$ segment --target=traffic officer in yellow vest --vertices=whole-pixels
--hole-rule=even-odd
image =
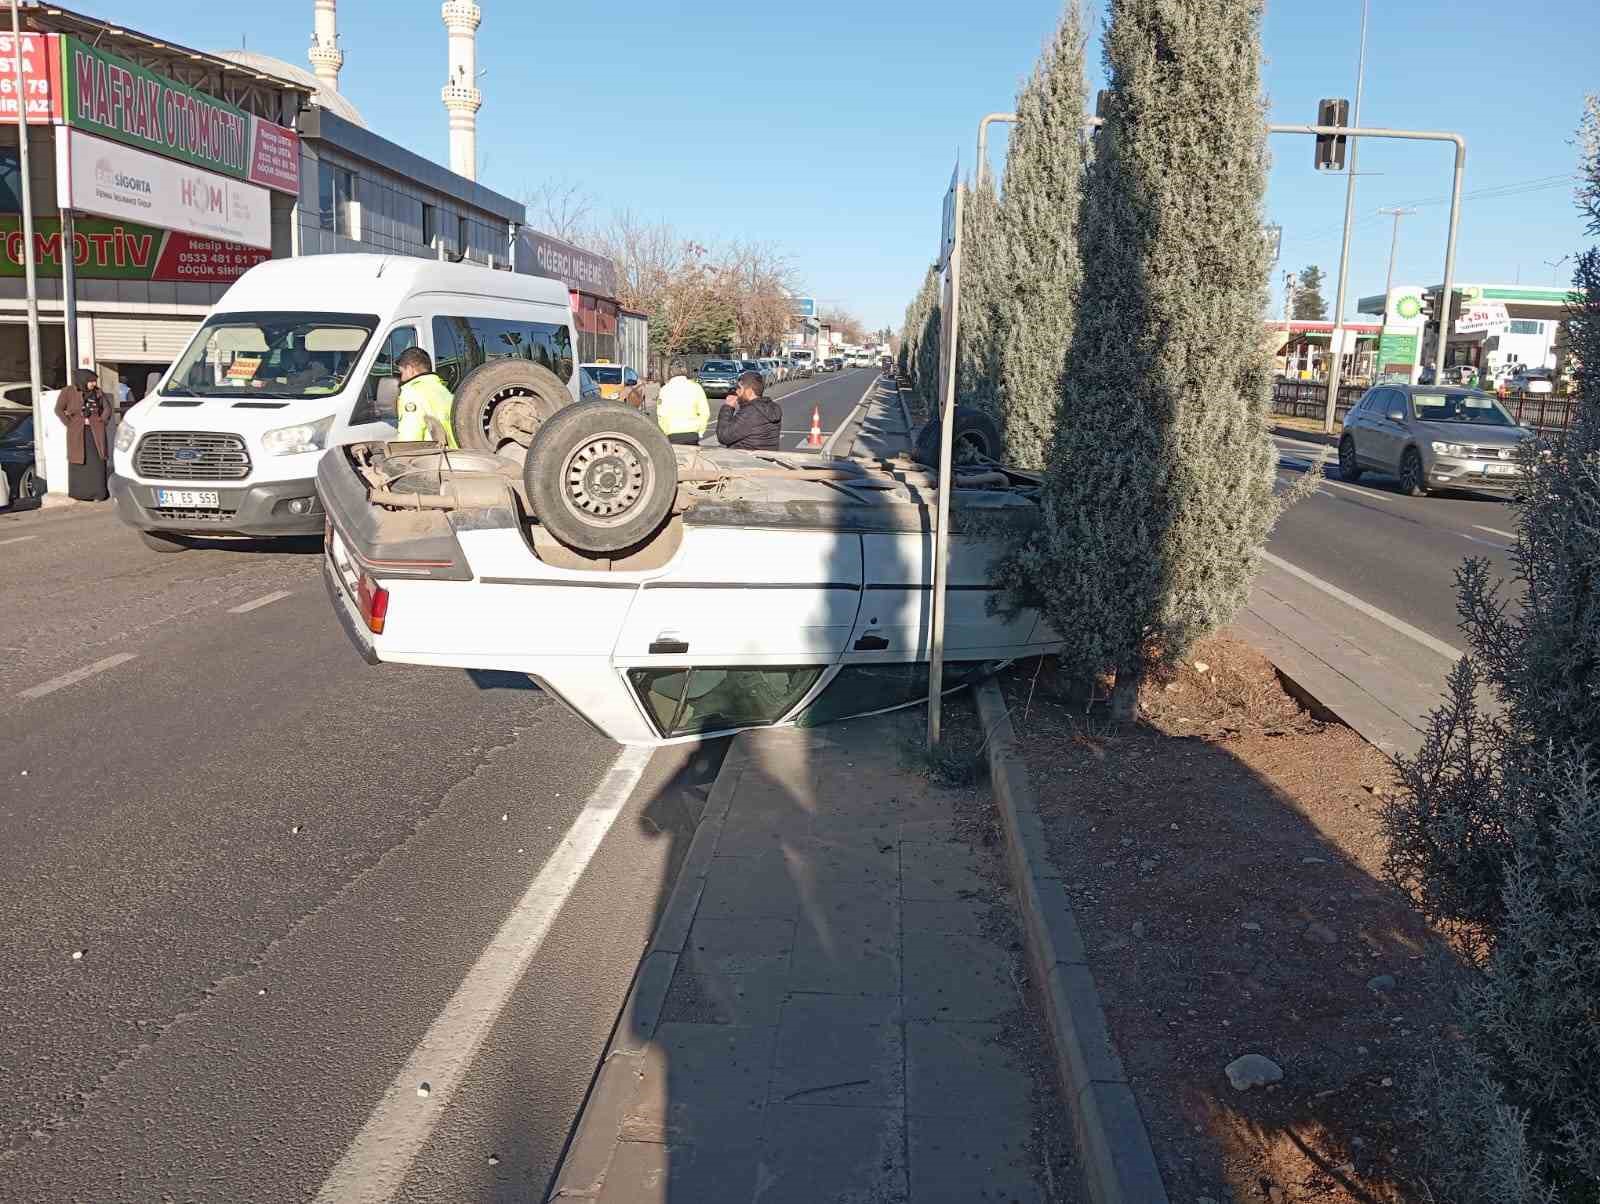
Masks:
[[[443,440],[450,449],[459,447],[450,421],[454,397],[434,370],[430,355],[420,347],[412,347],[402,351],[395,362],[401,385],[397,400],[398,422],[397,441]]]
[[[706,395],[699,383],[682,374],[674,375],[661,389],[657,402],[657,422],[672,444],[698,446],[710,421],[710,410]]]

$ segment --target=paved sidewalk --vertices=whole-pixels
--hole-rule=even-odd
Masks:
[[[863,411],[859,428],[855,431],[851,451],[853,455],[886,458],[906,451],[911,447],[913,432],[908,425],[904,410],[899,401],[893,384],[880,380]]]
[[[692,851],[661,928],[681,927],[679,895],[691,891],[692,911],[656,1024],[644,1018],[646,1004],[631,1000],[610,1057],[633,1059],[620,1094],[602,1078],[586,1109],[555,1196],[628,1204],[824,1204],[829,1201],[939,1202],[1076,1200],[1059,1160],[1050,1179],[1028,1148],[1039,1107],[1058,1160],[1066,1141],[1042,1043],[1022,1010],[1022,949],[997,852],[970,844],[965,833],[994,821],[989,793],[940,789],[901,763],[902,749],[922,730],[922,713],[910,711],[807,730],[765,731],[738,736],[701,826],[714,851],[701,867]],[[678,941],[663,931],[649,956],[660,956]]]

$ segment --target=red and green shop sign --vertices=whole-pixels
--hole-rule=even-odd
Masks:
[[[299,191],[299,143],[295,132],[68,35],[59,36],[63,121],[72,127],[225,175],[285,192]]]
[[[74,220],[74,256],[78,278],[218,284],[231,283],[252,266],[271,257],[269,251],[110,219],[79,217]],[[34,260],[37,273],[43,278],[61,278],[64,252],[60,219],[40,217],[34,220]],[[19,214],[0,215],[0,279],[24,276],[23,246],[25,242]]]

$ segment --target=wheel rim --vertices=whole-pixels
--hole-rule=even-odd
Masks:
[[[1354,467],[1355,456],[1352,441],[1347,439],[1340,445],[1340,460],[1341,474],[1348,476]]]
[[[26,469],[19,480],[19,495],[23,498],[28,499],[35,496],[35,477],[33,469]]]
[[[1414,452],[1407,454],[1402,463],[1402,483],[1408,490],[1416,488],[1419,483],[1418,458]]]
[[[987,460],[993,458],[987,437],[979,432],[969,431],[963,433],[957,441],[957,452],[968,459],[980,459]]]
[[[592,437],[581,444],[568,456],[562,471],[563,501],[573,514],[592,526],[615,527],[629,520],[641,502],[654,488],[654,471],[649,457],[634,440],[617,432],[606,432]]]
[[[510,387],[493,394],[486,404],[481,419],[482,430],[492,446],[497,449],[510,441],[525,447],[529,446],[541,422],[536,396],[520,388]]]

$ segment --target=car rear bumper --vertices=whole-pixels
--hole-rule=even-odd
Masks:
[[[327,554],[322,557],[321,569],[323,582],[331,604],[342,628],[362,660],[369,665],[377,665],[381,663],[369,635],[359,624],[350,602],[339,582]]]
[[[199,536],[275,537],[317,535],[323,531],[325,516],[312,479],[278,481],[239,487],[216,487],[219,505],[216,509],[169,509],[156,506],[156,486],[112,475],[108,483],[120,519],[129,525],[144,530]]]

